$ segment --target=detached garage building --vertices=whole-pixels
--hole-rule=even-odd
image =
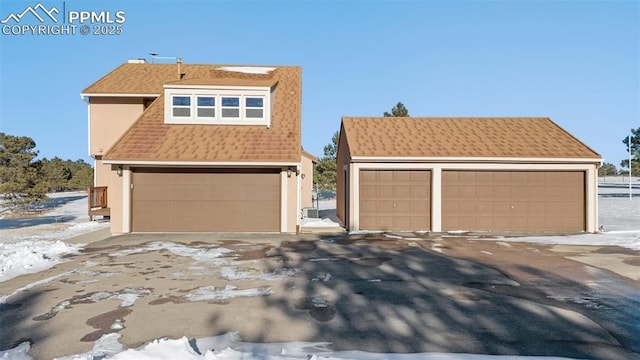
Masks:
[[[350,231],[366,230],[427,231],[547,232],[560,233],[595,232],[597,228],[597,170],[601,163],[600,155],[547,118],[343,118],[337,156],[337,214]]]

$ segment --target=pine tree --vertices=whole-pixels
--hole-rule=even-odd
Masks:
[[[319,190],[328,191],[336,191],[336,162],[338,142],[340,137],[339,131],[336,131],[332,138],[332,142],[324,147],[324,156],[320,158],[315,168],[314,175],[314,183],[318,184]]]
[[[4,133],[0,133],[0,196],[6,201],[8,205],[14,208],[18,208],[32,202],[45,200],[47,188],[46,183],[43,179],[42,166],[41,162],[35,160],[39,152],[34,150],[36,146],[35,141],[29,137],[8,135]]]
[[[392,108],[391,113],[385,111],[383,115],[385,116],[383,117],[408,117],[410,116],[408,110],[402,103],[403,102],[398,102],[397,105]]]
[[[631,129],[631,137],[625,137],[622,142],[625,144],[625,149],[629,149],[629,140],[631,140],[631,176],[640,176],[640,127],[636,129]],[[628,169],[624,173],[628,174],[629,165],[629,161],[630,160],[626,159],[621,162],[620,167]]]

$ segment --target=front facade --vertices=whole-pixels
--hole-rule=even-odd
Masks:
[[[313,156],[302,151],[301,140],[301,69],[297,67],[231,66],[181,64],[150,64],[143,61],[132,61],[117,68],[84,90],[82,95],[88,105],[90,154],[95,160],[95,186],[107,187],[112,233],[147,232],[297,232],[304,198],[311,198],[311,186],[303,186],[304,178],[313,179]]]
[[[337,156],[337,215],[350,231],[366,230],[431,231],[435,232],[458,231],[551,233],[597,232],[597,170],[601,163],[599,155],[547,118],[343,118]]]

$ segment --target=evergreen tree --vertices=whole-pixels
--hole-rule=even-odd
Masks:
[[[68,190],[68,183],[72,176],[70,168],[67,166],[67,162],[55,156],[53,159],[49,160],[45,158],[41,161],[47,187],[49,191],[56,192]]]
[[[403,102],[398,102],[397,105],[392,108],[391,113],[385,111],[383,115],[385,116],[383,117],[408,117],[410,116],[408,110],[402,103]]]
[[[40,201],[46,199],[47,185],[43,180],[42,166],[41,162],[35,160],[39,152],[34,150],[36,146],[35,141],[29,137],[8,135],[4,133],[0,133],[0,196],[7,202],[9,206],[16,208],[32,202]]]
[[[601,176],[614,176],[618,174],[618,172],[616,166],[610,163],[604,163],[598,170],[598,175]]]
[[[314,183],[318,184],[319,190],[328,191],[336,191],[336,162],[338,142],[340,137],[339,131],[336,131],[332,138],[332,142],[324,147],[324,156],[320,158],[315,168],[314,175]]]
[[[631,137],[625,137],[622,142],[625,144],[625,149],[629,149],[629,140],[631,140],[631,176],[640,176],[640,127],[636,129],[631,129]],[[630,160],[626,159],[621,162],[620,166],[628,170],[620,172],[623,173],[628,174],[629,165],[629,161]]]

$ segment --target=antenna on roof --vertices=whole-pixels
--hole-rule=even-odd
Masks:
[[[148,54],[152,57],[152,61],[150,62],[155,63],[156,58],[157,59],[165,59],[176,60],[176,64],[177,63],[181,61],[181,58],[180,57],[170,56],[158,56],[160,55],[156,52],[149,52]]]
[[[178,66],[178,79],[182,79],[184,75],[186,75],[181,72],[182,59],[181,57],[165,56],[158,56],[158,52],[151,52],[147,53],[152,57],[151,63],[154,64],[156,59],[175,59],[176,63]]]

